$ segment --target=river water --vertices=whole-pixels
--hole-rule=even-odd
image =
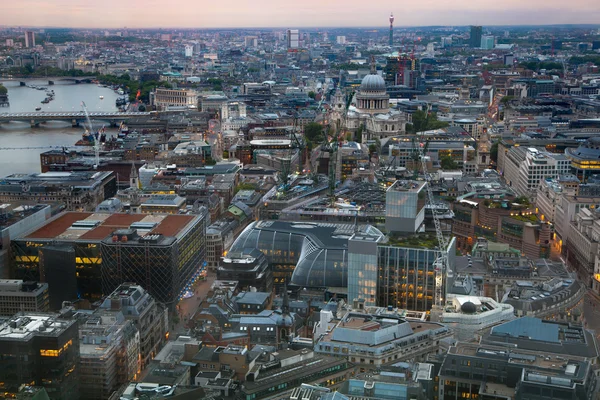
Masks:
[[[0,123],[0,177],[13,173],[27,173],[40,172],[40,165],[39,154],[50,149],[31,149],[5,150],[3,148],[30,147],[72,146],[80,139],[84,130],[83,126],[76,128],[72,128],[70,123],[59,121],[50,121],[31,129],[29,122],[20,122]],[[63,82],[56,80],[54,85],[48,86],[48,80],[26,80],[28,85],[42,86],[55,92],[54,100],[46,104],[40,104],[46,96],[46,91],[20,86],[19,80],[9,81],[0,81],[8,90],[10,107],[0,107],[0,113],[35,112],[35,107],[41,107],[44,112],[55,112],[82,111],[81,102],[84,101],[89,111],[118,111],[115,102],[119,95],[109,88],[104,88],[94,84],[76,84],[72,82]],[[115,128],[111,129],[107,127],[107,136],[118,133]],[[95,129],[99,128],[103,123],[94,124]],[[103,101],[98,96],[104,96]]]

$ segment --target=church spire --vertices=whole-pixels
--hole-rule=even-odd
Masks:
[[[371,67],[370,72],[372,74],[377,74],[375,59],[374,55],[371,55],[371,59],[370,63]]]
[[[283,315],[285,315],[289,314],[289,299],[287,287],[287,279],[285,279],[284,284],[284,289],[282,305],[281,310]]]
[[[135,161],[132,160],[131,170],[130,175],[130,187],[137,189],[139,189],[139,179],[138,172],[135,166]]]

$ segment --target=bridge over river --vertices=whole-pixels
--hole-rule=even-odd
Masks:
[[[65,112],[43,112],[8,113],[0,113],[0,123],[14,121],[29,122],[32,128],[43,122],[50,121],[70,121],[74,128],[86,120],[85,112],[81,111]],[[154,113],[150,112],[88,112],[90,119],[97,120],[107,121],[113,126],[117,125],[121,122],[134,118],[145,117],[149,117]]]

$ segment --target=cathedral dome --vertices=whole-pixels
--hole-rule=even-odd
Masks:
[[[360,88],[360,92],[386,92],[386,87],[384,79],[376,73],[375,74],[371,73],[371,74],[365,76],[361,83]]]

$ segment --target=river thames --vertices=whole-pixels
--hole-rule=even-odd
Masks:
[[[8,90],[10,107],[0,107],[0,113],[35,112],[36,107],[41,107],[41,112],[55,112],[82,111],[81,103],[84,101],[89,111],[118,111],[115,102],[119,95],[109,88],[100,87],[95,84],[78,84],[56,80],[54,85],[49,86],[47,80],[26,80],[27,85],[42,86],[55,92],[54,100],[46,104],[40,103],[46,96],[46,90],[38,90],[28,87],[20,86],[19,80],[0,80]],[[34,149],[2,150],[5,148],[30,147],[72,146],[80,139],[84,130],[83,126],[76,128],[72,128],[70,123],[57,121],[50,121],[32,129],[29,123],[23,122],[0,123],[0,177],[13,173],[29,173],[40,172],[40,165],[39,154],[50,149]],[[107,128],[107,136],[116,134],[117,130]],[[95,130],[101,126],[99,122],[94,124]]]

